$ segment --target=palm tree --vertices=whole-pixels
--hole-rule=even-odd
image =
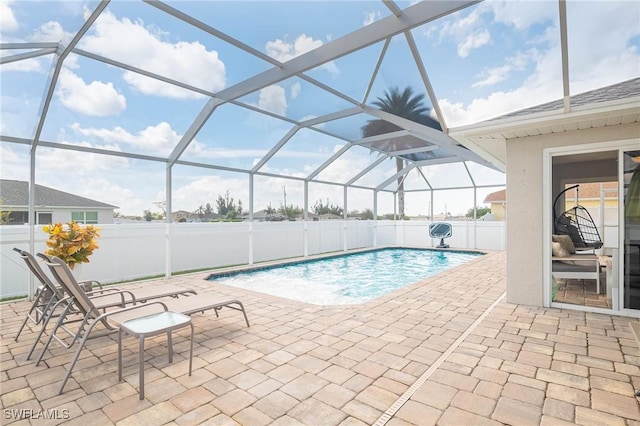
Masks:
[[[393,87],[384,93],[384,97],[380,97],[372,104],[381,110],[416,122],[438,130],[442,130],[438,121],[429,116],[430,108],[424,105],[425,94],[415,94],[411,86],[407,86],[401,93],[398,87]],[[367,122],[362,128],[363,137],[368,137],[402,130],[399,126],[381,119],[374,119]],[[398,203],[399,217],[404,219],[404,190],[403,177],[398,177]],[[392,139],[384,149],[390,151],[402,149],[407,147],[398,146]],[[402,170],[404,165],[404,160],[396,156],[396,164],[398,172]]]

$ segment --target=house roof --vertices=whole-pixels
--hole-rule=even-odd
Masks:
[[[600,197],[600,183],[582,183],[579,187],[578,195],[579,199],[591,199]],[[504,189],[499,191],[493,192],[487,195],[484,200],[484,203],[497,203],[506,202],[506,189]],[[602,186],[606,189],[612,189],[618,186],[617,182],[604,182]],[[575,200],[575,191],[568,191],[566,194],[566,200]],[[606,198],[611,198],[610,196]]]
[[[582,199],[592,199],[600,197],[600,183],[580,183],[578,190],[578,201]],[[602,186],[606,189],[613,189],[618,187],[618,182],[604,182]],[[575,190],[571,190],[566,192],[565,200],[575,200]],[[616,194],[614,198],[617,198],[617,194]],[[611,196],[606,198],[612,198]]]
[[[567,99],[561,99],[510,113],[496,118],[466,126],[450,129],[450,136],[497,166],[506,165],[506,141],[521,138],[622,125],[640,122],[640,78],[634,78],[623,82],[571,96]]]
[[[104,208],[109,208],[114,209],[119,207],[117,206],[101,202],[44,186],[35,184],[35,206],[60,207]],[[6,206],[25,207],[29,206],[29,183],[25,181],[9,180],[2,179],[0,182],[0,199],[2,204]]]
[[[502,189],[504,190],[497,191],[489,194],[485,197],[484,202],[485,203],[493,203],[506,202],[506,189]]]
[[[575,95],[570,97],[572,108],[581,106],[618,100],[636,96],[640,96],[640,77]],[[536,113],[554,111],[560,110],[564,108],[563,100],[560,99],[532,107],[512,112],[508,114],[492,119],[497,120],[511,117],[524,116]]]

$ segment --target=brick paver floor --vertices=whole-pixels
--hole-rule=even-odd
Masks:
[[[18,342],[12,340],[29,305],[26,301],[0,304],[2,345],[0,355],[2,424],[157,425],[231,424],[252,425],[364,425],[575,424],[640,425],[640,409],[633,390],[640,387],[639,350],[628,327],[629,318],[565,310],[528,307],[505,302],[505,252],[494,252],[454,269],[362,305],[342,306],[315,306],[204,281],[205,273],[173,278],[172,283],[243,300],[252,326],[247,328],[239,312],[223,309],[218,319],[213,312],[193,315],[195,328],[193,374],[188,376],[188,330],[174,333],[174,363],[168,364],[165,335],[146,340],[145,400],[138,400],[137,343],[132,337],[124,341],[124,381],[117,382],[117,344],[113,336],[90,340],[62,395],[56,392],[73,351],[55,345],[38,368],[25,357],[35,335],[35,327],[25,331]],[[134,286],[154,285],[153,281]]]

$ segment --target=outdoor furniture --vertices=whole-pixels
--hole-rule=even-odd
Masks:
[[[187,315],[214,309],[217,317],[219,312],[224,306],[242,312],[247,326],[250,325],[243,305],[240,301],[233,299],[227,299],[210,295],[197,295],[196,297],[176,298],[161,301],[154,301],[117,310],[101,313],[92,300],[79,286],[69,268],[61,259],[54,257],[47,264],[62,286],[69,294],[69,302],[61,314],[44,347],[43,354],[46,350],[58,328],[65,324],[66,315],[72,308],[77,310],[82,317],[77,330],[69,347],[78,340],[79,345],[63,379],[58,393],[61,394],[88,339],[94,338],[118,332],[120,327],[125,321],[143,316],[158,313],[160,305],[164,311],[178,312]],[[101,326],[103,329],[93,333],[95,326]]]
[[[192,370],[193,344],[193,338],[194,328],[190,317],[182,314],[170,311],[166,311],[124,321],[120,325],[118,336],[118,375],[119,381],[122,381],[122,334],[125,333],[139,338],[139,396],[140,400],[144,400],[144,341],[146,337],[154,336],[163,333],[167,333],[169,363],[173,362],[173,354],[172,331],[188,326],[191,328],[190,339],[189,370],[189,376],[191,376]]]
[[[592,279],[596,280],[596,292],[600,295],[600,261],[597,255],[591,254],[580,254],[578,255],[572,255],[564,257],[552,257],[552,275],[557,279]],[[574,262],[572,263],[565,263],[567,262]]]
[[[63,286],[54,284],[47,274],[43,271],[35,257],[30,252],[14,248],[32,272],[41,283],[43,288],[39,290],[32,306],[24,320],[15,338],[17,340],[28,320],[31,319],[36,324],[41,323],[41,327],[27,355],[27,360],[30,359],[50,320],[69,303],[68,293]],[[115,288],[104,289],[98,281],[92,280],[76,282],[81,290],[92,299],[97,308],[104,312],[107,308],[124,307],[130,304],[134,305],[139,302],[170,296],[177,297],[178,295],[197,294],[194,290],[171,285],[161,285],[139,290],[131,291]],[[67,324],[74,321],[70,320],[59,327],[71,337],[75,334],[67,328]],[[62,338],[58,337],[54,332],[49,339],[55,339],[64,346],[69,347]],[[66,316],[69,318],[78,311],[71,307]],[[50,257],[41,253],[37,255],[46,261],[51,261]],[[44,354],[44,348],[36,363],[38,366]],[[60,281],[59,277],[53,274],[55,281]],[[94,285],[100,289],[93,290]],[[34,310],[36,318],[32,317]]]

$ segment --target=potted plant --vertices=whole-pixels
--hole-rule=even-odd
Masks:
[[[49,238],[46,244],[49,248],[45,254],[58,257],[63,260],[72,269],[78,264],[89,262],[89,257],[95,249],[99,248],[97,241],[99,234],[100,228],[89,225],[84,226],[73,221],[64,225],[61,223],[52,224],[42,227],[43,231],[49,234]]]

